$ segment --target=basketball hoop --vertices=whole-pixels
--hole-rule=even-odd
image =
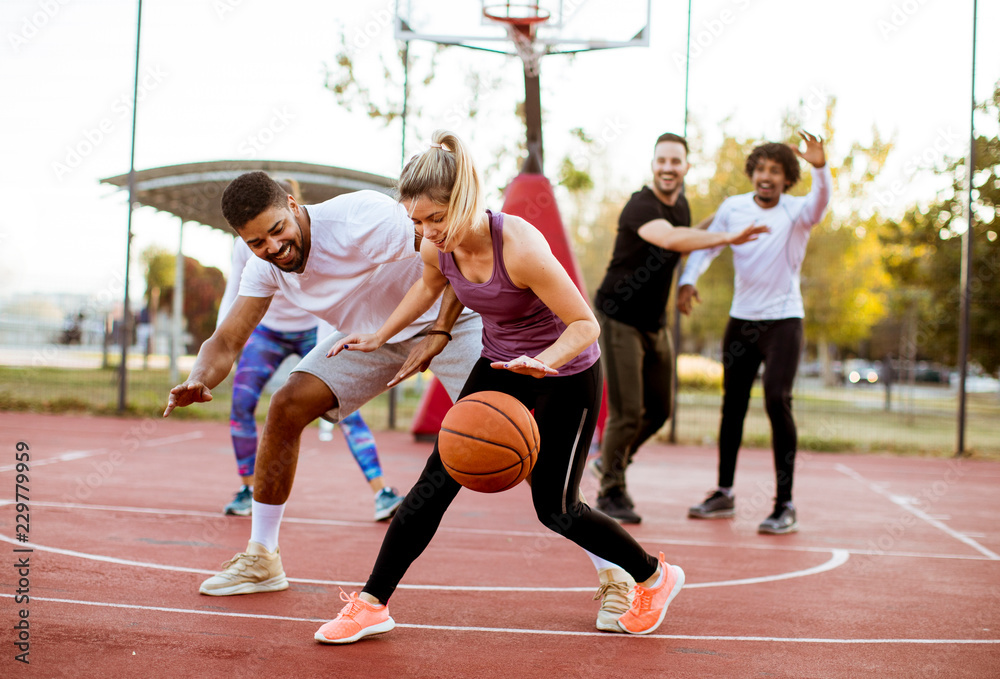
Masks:
[[[487,19],[505,25],[509,37],[512,41],[518,54],[524,63],[525,70],[535,76],[538,72],[538,61],[542,53],[534,48],[535,35],[538,26],[547,21],[550,16],[550,12],[537,4],[516,2],[507,2],[483,6],[483,14]]]

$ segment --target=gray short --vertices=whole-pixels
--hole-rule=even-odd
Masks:
[[[337,398],[340,406],[325,413],[324,418],[334,423],[357,410],[376,396],[387,390],[387,384],[399,371],[413,347],[426,336],[424,331],[407,340],[384,345],[374,352],[344,351],[334,357],[326,358],[329,349],[347,334],[340,332],[331,334],[304,357],[293,370],[314,375],[325,383]],[[464,312],[451,331],[452,339],[441,353],[432,360],[429,369],[441,382],[453,400],[457,399],[482,350],[482,323],[478,314]]]

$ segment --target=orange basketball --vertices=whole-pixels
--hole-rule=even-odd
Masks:
[[[536,461],[540,443],[537,425],[530,411],[514,397],[501,392],[485,391],[468,395],[453,405],[444,417],[438,439],[438,451],[448,473],[460,484],[475,491],[490,493],[503,491],[513,487],[527,477]]]

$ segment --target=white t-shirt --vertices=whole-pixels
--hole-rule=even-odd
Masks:
[[[739,232],[753,223],[770,227],[770,233],[761,234],[758,239],[732,247],[735,276],[733,300],[730,311],[730,317],[748,320],[771,320],[805,317],[800,285],[800,273],[811,228],[822,219],[831,195],[832,177],[827,163],[822,169],[811,168],[813,181],[809,194],[801,198],[782,194],[776,207],[764,209],[755,202],[752,193],[729,197],[722,204],[707,231],[716,232]],[[710,249],[691,252],[678,285],[694,284],[725,245]]]
[[[316,316],[342,332],[374,333],[389,317],[411,286],[422,274],[422,262],[414,247],[414,227],[403,206],[385,194],[367,189],[336,197],[321,204],[305,207],[310,219],[311,244],[304,270],[300,273],[288,273],[255,256],[249,260],[243,273],[238,294],[251,297],[269,297],[280,291],[289,303]],[[440,303],[435,303],[431,309],[388,341],[399,342],[411,337],[436,319]]]
[[[297,307],[287,300],[281,292],[277,291],[274,295],[267,311],[260,324],[271,330],[279,332],[300,332],[316,327],[319,321],[314,315]],[[221,322],[235,301],[240,289],[241,276],[248,261],[256,258],[252,251],[240,237],[236,237],[233,248],[231,270],[220,306],[217,325]]]

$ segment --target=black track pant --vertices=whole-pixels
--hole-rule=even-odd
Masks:
[[[795,318],[766,321],[750,321],[730,317],[723,340],[724,391],[719,440],[719,459],[718,482],[720,487],[732,487],[738,451],[742,441],[743,429],[753,383],[762,362],[764,366],[763,385],[766,411],[772,427],[772,442],[776,476],[776,502],[791,501],[797,441],[797,431],[792,412],[792,390],[803,342],[803,319]]]
[[[488,360],[480,358],[460,395],[490,390],[512,394],[534,413],[540,436],[539,454],[531,475],[532,502],[538,519],[547,527],[593,553],[620,566],[640,582],[652,576],[657,567],[657,558],[648,554],[616,521],[580,502],[579,487],[600,404],[602,377],[599,363],[576,375],[547,377],[540,379],[491,368]],[[386,603],[410,565],[429,544],[445,512],[462,487],[445,472],[436,445],[422,473],[393,518],[364,591]],[[535,569],[530,560],[542,556],[538,549],[532,549],[521,554],[511,553],[509,568]]]

